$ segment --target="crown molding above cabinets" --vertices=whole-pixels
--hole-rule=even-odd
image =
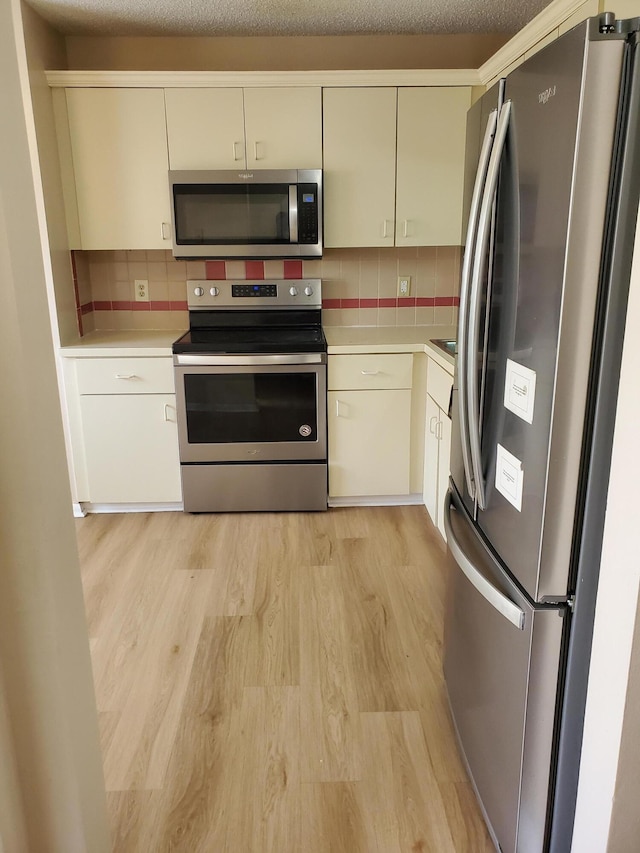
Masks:
[[[351,87],[364,86],[473,86],[482,84],[479,73],[476,69],[440,69],[412,70],[401,69],[397,70],[299,71],[226,72],[158,71],[46,71],[46,78],[50,87],[115,87],[119,88],[224,87],[287,87],[296,86]]]

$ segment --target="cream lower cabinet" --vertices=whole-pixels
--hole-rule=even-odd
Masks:
[[[76,360],[76,376],[79,395],[80,440],[82,444],[86,493],[79,498],[94,504],[176,503],[181,501],[181,490],[173,370],[170,358],[97,358]]]
[[[410,451],[412,356],[408,354],[354,355],[329,355],[328,395],[329,496],[334,498],[408,495],[410,491]]]
[[[168,162],[164,99],[162,89],[71,88],[66,90],[64,100],[56,99],[63,175],[66,181],[65,198],[72,248],[91,249],[170,249],[170,207],[168,181]],[[76,229],[72,224],[79,224],[79,241],[73,240]]]
[[[451,421],[448,416],[449,402],[453,377],[432,359],[428,359],[427,374],[427,389],[423,491],[423,497],[426,508],[434,524],[445,538],[444,523],[444,501],[447,493],[450,468],[451,438]]]

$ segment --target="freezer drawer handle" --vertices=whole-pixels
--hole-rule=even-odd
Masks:
[[[468,558],[457,541],[451,525],[450,515],[452,508],[451,493],[448,493],[445,502],[444,523],[447,539],[447,544],[457,564],[470,582],[489,604],[499,612],[512,624],[520,630],[524,630],[525,624],[525,612],[488,581],[478,570]]]

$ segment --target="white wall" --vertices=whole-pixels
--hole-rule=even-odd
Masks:
[[[29,88],[19,0],[6,0],[0,4],[0,112],[2,119],[0,170],[0,335],[4,354],[0,382],[0,693],[0,848],[10,853],[105,853],[109,849],[104,790],[87,633],[64,448],[45,275],[42,189],[33,172],[37,169]]]

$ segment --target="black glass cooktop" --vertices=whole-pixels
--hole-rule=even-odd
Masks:
[[[322,328],[314,325],[307,327],[283,328],[254,327],[248,328],[232,328],[192,329],[187,332],[173,344],[173,353],[249,354],[326,352],[327,348],[326,340]]]

